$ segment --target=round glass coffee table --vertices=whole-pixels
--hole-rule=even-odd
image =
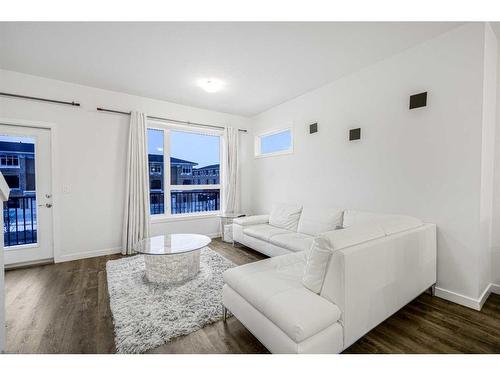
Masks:
[[[146,277],[149,282],[160,283],[177,284],[182,283],[194,277],[198,273],[200,266],[200,255],[201,249],[208,245],[212,241],[209,237],[197,234],[170,234],[151,237],[138,242],[134,249],[136,253],[144,254]]]

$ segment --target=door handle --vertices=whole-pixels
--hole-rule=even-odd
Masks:
[[[39,204],[38,207],[42,207],[51,208],[52,206],[52,204],[51,203],[48,203],[44,204]]]

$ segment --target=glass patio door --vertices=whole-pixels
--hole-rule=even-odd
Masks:
[[[4,260],[6,266],[20,265],[53,259],[52,207],[51,158],[50,129],[6,125],[0,124],[0,170],[10,188],[9,200],[3,205]]]

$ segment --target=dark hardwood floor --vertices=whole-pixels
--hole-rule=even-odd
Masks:
[[[110,312],[105,269],[106,261],[120,257],[116,255],[8,271],[6,271],[6,352],[11,353],[115,353],[112,316]],[[378,326],[345,351],[345,353],[500,353],[500,295],[491,295],[480,313],[427,294],[423,294]],[[247,329],[232,316],[226,323],[218,322],[186,336],[180,337],[151,351],[151,353],[267,353],[265,347],[257,341]],[[245,247],[235,248],[217,239],[211,243],[210,247],[238,265],[263,259],[262,255]]]

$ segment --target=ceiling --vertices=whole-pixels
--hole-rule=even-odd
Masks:
[[[0,27],[0,67],[4,69],[188,105],[247,116],[252,116],[313,89],[395,54],[460,25],[459,23],[415,23],[381,23],[303,22],[225,23],[221,22],[75,23],[34,22],[14,23],[1,22]],[[208,93],[197,87],[196,80],[213,77],[226,81],[225,89],[217,93]]]

